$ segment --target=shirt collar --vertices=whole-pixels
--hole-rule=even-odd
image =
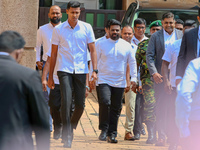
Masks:
[[[53,28],[55,27],[50,23],[52,22],[49,22],[49,26]],[[61,23],[61,21],[60,23],[55,26],[62,24]]]
[[[117,43],[118,42],[120,38],[117,40],[113,40],[110,38],[107,39],[109,40],[113,43]]]
[[[148,39],[149,38],[144,35],[143,39],[140,41],[133,35],[132,40],[135,45],[138,45],[136,43],[138,42],[139,43],[143,41],[144,40]],[[135,41],[135,42],[134,43],[134,41]],[[132,42],[131,41],[131,43],[132,43]]]
[[[67,27],[71,28],[70,23],[69,25],[68,18],[66,22],[65,20],[65,27]],[[75,27],[78,26],[80,26],[80,24],[79,19]]]
[[[8,56],[10,54],[6,52],[0,52],[0,55],[4,55]]]
[[[168,34],[164,29],[163,27],[163,34],[169,36],[172,36],[175,32],[175,28],[173,31],[171,35]]]

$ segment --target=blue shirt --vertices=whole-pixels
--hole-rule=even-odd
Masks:
[[[190,134],[189,125],[189,121],[191,120],[195,121],[200,120],[200,58],[198,58],[193,60],[192,60],[187,67],[183,78],[179,85],[177,87],[177,91],[178,93],[176,101],[176,120],[177,126],[179,129],[181,137],[188,137]]]

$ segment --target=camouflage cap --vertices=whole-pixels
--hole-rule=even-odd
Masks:
[[[157,21],[153,21],[149,26],[149,28],[156,26],[162,26],[161,20],[155,20]]]

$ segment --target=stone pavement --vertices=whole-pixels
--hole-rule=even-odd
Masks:
[[[86,99],[86,105],[85,110],[82,116],[78,126],[76,130],[74,132],[74,139],[72,145],[72,150],[96,150],[100,149],[119,150],[168,150],[167,146],[163,147],[156,147],[153,145],[145,144],[146,138],[147,140],[147,135],[143,136],[140,137],[142,138],[138,141],[125,141],[124,138],[125,128],[124,130],[125,116],[125,106],[123,106],[123,107],[120,118],[119,117],[118,130],[118,138],[117,136],[118,143],[116,144],[112,144],[108,143],[105,141],[99,141],[97,136],[101,133],[98,129],[98,109],[99,109],[95,91],[94,92],[89,94],[89,95]],[[61,143],[61,139],[57,140],[52,139],[53,135],[53,131],[51,134],[51,141],[50,146],[51,146],[50,150],[62,150],[67,148],[63,148],[63,143]],[[180,147],[179,150],[181,150]]]

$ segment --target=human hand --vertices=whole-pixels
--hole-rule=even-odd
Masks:
[[[48,86],[50,89],[54,89],[55,87],[55,86],[54,82],[53,77],[49,76],[48,82]]]
[[[172,86],[169,81],[166,81],[164,85],[165,92],[168,94],[171,94],[173,89]]]
[[[156,83],[156,84],[161,83],[163,82],[162,78],[164,77],[162,76],[158,73],[154,73],[153,76],[153,78]]]
[[[138,93],[137,92],[136,90],[137,86],[136,82],[132,81],[131,82],[132,88],[131,88],[134,93]]]
[[[36,63],[38,67],[39,70],[42,70],[43,64],[43,62],[37,61]]]
[[[180,83],[182,79],[176,79],[175,84],[176,84],[176,88],[177,87],[179,83]]]

